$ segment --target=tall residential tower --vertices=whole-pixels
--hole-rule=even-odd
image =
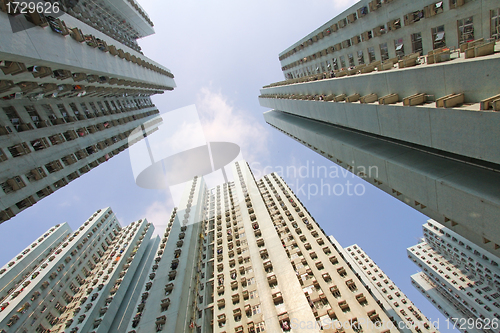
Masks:
[[[187,183],[179,206],[173,209],[166,228],[158,237],[151,238],[154,227],[142,219],[122,228],[110,208],[97,211],[75,232],[71,233],[65,224],[54,227],[33,246],[38,252],[24,251],[21,257],[0,272],[0,285],[3,289],[0,316],[0,333],[21,332],[87,332],[94,333],[117,332],[137,333],[146,332],[320,332],[330,333],[339,332],[438,332],[403,295],[396,296],[404,308],[413,313],[407,319],[396,318],[393,309],[363,279],[348,255],[335,240],[330,240],[283,180],[274,173],[256,181],[247,163],[239,161],[232,165],[234,180],[209,189],[200,176]],[[19,259],[33,262],[21,272]],[[404,322],[410,329],[400,328],[398,322]],[[14,285],[8,285],[15,275]]]
[[[437,331],[436,327],[432,323],[395,284],[367,254],[356,244],[345,248],[344,247],[343,251],[347,261],[374,298],[380,303],[389,317],[395,324],[401,332],[414,332],[419,333],[423,328]],[[330,236],[332,243],[338,244],[334,237]]]
[[[500,259],[444,226],[430,219],[423,227],[424,237],[419,244],[408,248],[408,257],[423,270],[411,276],[413,285],[437,307],[450,321],[451,325],[456,322],[455,327],[463,332],[498,332],[498,323],[500,319],[500,271],[499,267]],[[471,322],[475,325],[466,325]]]
[[[151,20],[134,0],[115,0],[46,2],[55,14],[28,13],[22,14],[14,10],[15,3],[5,0],[0,1],[0,70],[0,222],[5,221],[127,148],[129,144],[144,137],[155,130],[160,119],[155,118],[159,112],[151,101],[150,96],[176,87],[170,71],[142,54],[136,40],[154,33]],[[136,137],[129,141],[129,136],[135,128],[141,129]]]
[[[233,165],[234,182],[225,183],[209,189],[201,178],[196,178],[187,185],[180,205],[173,212],[149,273],[149,281],[144,285],[142,298],[136,302],[136,315],[130,319],[127,333],[158,332],[296,332],[359,332],[398,332],[397,328],[345,260],[341,249],[331,242],[283,180],[274,173],[256,181],[247,163],[239,161]],[[415,323],[422,332],[437,332],[423,320]]]
[[[145,277],[142,272],[146,263],[148,267],[153,258],[150,252],[158,245],[159,239],[149,239],[154,229],[146,220],[134,222],[122,229],[112,210],[108,208],[97,210],[76,232],[71,232],[67,224],[56,225],[0,270],[0,332],[57,332],[61,331],[74,332],[79,331],[88,332],[96,328],[103,322],[104,332],[110,330],[116,332],[124,315],[130,316],[126,302],[121,301],[137,298],[139,294],[133,292],[135,285],[143,283]]]
[[[261,88],[260,105],[273,109],[263,115],[269,124],[338,165],[357,174],[373,185],[446,226],[495,255],[500,249],[500,229],[496,224],[500,211],[500,154],[497,148],[500,143],[500,93],[498,89],[500,58],[499,51],[500,11],[498,0],[400,1],[362,0],[280,53],[280,59],[286,80]]]

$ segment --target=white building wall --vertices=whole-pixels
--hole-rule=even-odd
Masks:
[[[423,227],[425,240],[407,250],[409,258],[422,268],[426,278],[434,284],[436,289],[448,300],[448,306],[452,305],[464,314],[478,321],[489,322],[498,322],[500,305],[498,298],[500,298],[500,272],[498,266],[499,258],[492,255],[453,231],[434,221],[430,220]],[[447,317],[452,318],[452,313],[440,309]],[[435,303],[443,308],[445,304]]]
[[[375,1],[362,0],[358,2],[279,54],[282,68],[307,57],[308,61],[284,70],[285,78],[289,72],[296,76],[297,72],[316,73],[325,71],[327,62],[332,63],[335,58],[340,67],[340,57],[344,57],[347,67],[349,67],[348,58],[349,53],[354,56],[354,65],[359,65],[357,51],[363,52],[365,63],[369,63],[368,48],[373,48],[376,60],[381,60],[381,44],[386,43],[389,58],[396,57],[396,40],[403,39],[404,53],[409,54],[415,51],[412,46],[412,34],[421,33],[423,54],[426,54],[434,48],[433,41],[432,29],[444,24],[446,47],[455,48],[460,45],[457,21],[473,16],[474,39],[484,38],[488,40],[495,32],[490,29],[490,14],[489,10],[498,8],[498,3],[492,0],[474,1],[465,1],[464,5],[453,7],[451,2],[428,0],[415,2],[401,1],[391,1],[385,2],[376,10],[371,9],[370,3]],[[442,3],[443,10],[432,16],[426,17],[412,24],[406,24],[405,15],[422,10],[428,6],[433,6]],[[351,40],[351,46],[343,47],[339,50],[311,58],[309,57],[346,40]],[[358,17],[354,22],[350,23],[334,32],[334,25],[338,25],[340,20],[347,19],[350,14],[354,14]],[[352,37],[360,36],[367,31],[372,32],[373,38],[366,40],[361,39],[360,44],[353,44]],[[389,30],[388,22],[399,19],[401,27],[395,30]],[[384,26],[385,33],[378,37],[373,34],[374,28]],[[367,15],[359,16],[358,10],[367,6]],[[330,35],[325,34],[327,29],[331,31]],[[293,54],[288,53],[296,48]],[[313,69],[308,72],[306,68]]]
[[[354,245],[344,248],[344,254],[347,258],[348,262],[352,265],[353,269],[360,277],[365,285],[369,289],[376,300],[383,303],[384,309],[390,318],[392,317],[402,332],[439,332],[438,330],[413,303],[376,264],[356,243]]]
[[[67,223],[63,223],[55,226],[50,229],[26,248],[8,263],[0,269],[0,304],[4,303],[8,295],[13,291],[12,288],[16,288],[19,284],[22,281],[36,269],[50,254],[54,252],[64,239],[68,238],[71,231],[71,229]]]
[[[26,280],[29,284],[19,286],[14,293],[18,295],[10,299],[8,307],[0,313],[0,327],[4,328],[5,332],[28,332],[38,329],[46,329],[57,324],[57,319],[71,301],[74,295],[78,290],[95,265],[91,260],[98,257],[99,252],[104,253],[103,248],[107,247],[109,240],[119,227],[114,214],[109,207],[96,212],[76,231],[56,249],[54,253],[43,262]]]

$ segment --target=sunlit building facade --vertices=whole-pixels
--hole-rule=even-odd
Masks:
[[[367,289],[375,299],[383,308],[396,327],[402,332],[439,332],[433,324],[380,268],[356,243],[354,245],[344,248],[344,254],[355,273],[357,273]],[[333,243],[337,241],[331,236],[329,236]]]
[[[497,256],[500,248],[500,231],[495,222],[500,214],[500,194],[495,184],[500,182],[499,126],[500,122],[500,97],[497,84],[499,77],[495,70],[500,64],[498,36],[500,8],[497,1],[484,0],[480,1],[364,1],[355,4],[281,53],[280,60],[286,80],[267,85],[261,89],[260,104],[273,110],[264,113],[265,121],[291,138],[366,180],[376,187],[465,237]]]
[[[452,325],[456,322],[455,327],[463,332],[497,332],[500,318],[500,270],[498,266],[500,259],[463,237],[433,220],[429,220],[423,227],[424,237],[420,243],[407,249],[408,257],[423,270],[419,273],[412,275],[412,284],[441,312],[447,317]],[[467,320],[474,323],[474,325],[466,324]]]
[[[18,13],[4,2],[0,6],[0,25],[2,33],[0,37],[0,132],[0,222],[6,221],[18,213],[126,149],[129,144],[128,138],[134,129],[143,127],[139,139],[154,131],[159,120],[154,119],[159,112],[150,99],[151,95],[162,93],[175,87],[171,71],[143,55],[136,40],[154,33],[151,20],[134,0],[71,1],[46,2],[58,8],[58,14]]]
[[[136,315],[131,319],[127,333],[148,332],[152,330],[163,332],[316,332],[361,332],[361,330],[375,332],[394,332],[398,331],[380,306],[369,293],[338,251],[283,180],[275,174],[266,175],[260,180],[255,180],[247,162],[236,162],[232,167],[234,181],[208,189],[200,177],[187,184],[181,203],[173,212],[149,273],[151,278],[144,286],[142,297],[136,304]]]
[[[67,330],[77,331],[73,328],[81,324],[79,328],[92,326],[101,319],[107,319],[115,317],[126,287],[116,296],[114,292],[119,280],[126,286],[142,260],[145,251],[148,247],[153,227],[144,220],[133,223],[122,229],[111,208],[96,211],[76,232],[71,232],[67,224],[57,225],[48,231],[0,271],[0,285],[2,289],[0,320],[0,332],[54,332]],[[108,302],[111,315],[104,316],[104,306],[97,306]],[[129,267],[133,273],[126,275]],[[81,321],[82,316],[87,317],[87,321]],[[110,322],[105,323],[111,328]],[[24,266],[22,271],[18,266]],[[141,240],[145,239],[143,246]]]

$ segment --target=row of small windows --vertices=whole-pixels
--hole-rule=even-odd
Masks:
[[[51,104],[42,104],[38,106],[39,110],[35,105],[28,105],[24,106],[26,112],[30,121],[23,120],[27,117],[20,117],[18,111],[13,106],[3,107],[4,114],[8,119],[13,127],[17,132],[21,132],[34,129],[34,127],[39,128],[55,125],[74,122],[78,120],[84,120],[119,113],[137,110],[153,106],[150,99],[131,99],[127,100],[108,100],[93,102],[88,102],[93,112],[91,112],[85,102],[80,103],[81,110],[77,106],[75,102],[68,103],[73,113],[68,112],[66,106],[62,103],[57,104],[60,116],[56,115]],[[0,131],[0,135],[6,135],[12,132],[10,125],[2,124]],[[43,120],[39,112],[40,108],[48,120]]]

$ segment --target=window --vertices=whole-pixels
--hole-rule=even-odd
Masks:
[[[364,60],[364,54],[362,50],[358,50],[360,51],[357,51],[358,64],[360,65],[365,63]]]
[[[250,278],[247,280],[247,284],[250,285],[254,284],[255,282],[255,278]]]
[[[252,306],[252,314],[255,315],[259,313],[261,313],[260,304],[256,304],[258,305]]]
[[[353,59],[353,54],[348,54],[349,65],[350,67],[354,67],[355,66],[354,57]]]
[[[260,322],[255,324],[255,331],[256,333],[263,332],[265,331],[265,327],[264,322]]]
[[[423,50],[421,33],[420,32],[418,33],[413,33],[411,36],[412,48],[412,52],[415,53],[419,52],[418,53],[422,54]]]
[[[375,53],[374,48],[375,47],[370,47],[367,49],[368,53],[369,63],[373,63],[372,62],[376,61]]]
[[[490,34],[491,38],[500,39],[500,8],[496,8],[498,9],[490,10],[490,19],[491,17],[490,24]]]
[[[340,56],[340,64],[342,69],[346,68],[345,56]]]
[[[36,124],[41,120],[39,115],[37,111],[33,105],[27,105],[29,106],[25,106],[25,108],[29,115],[32,121]]]
[[[19,128],[19,124],[20,125],[23,123],[18,114],[15,108],[11,106],[9,106],[3,108],[5,114],[9,119],[16,129],[16,130],[21,131]]]
[[[47,116],[50,120],[55,120],[57,118],[52,108],[49,104],[45,104],[41,105]]]
[[[337,61],[337,59],[335,58],[332,59],[333,70],[338,70],[339,68]]]
[[[89,104],[96,115],[98,112],[97,108],[94,102],[89,102]]]
[[[473,16],[463,19],[457,21],[458,30],[459,44],[473,40],[474,40],[474,33],[473,20]]]
[[[250,299],[253,299],[259,297],[257,296],[257,292],[258,291],[254,290],[250,292],[249,295]]]
[[[404,50],[404,46],[403,39],[402,38],[394,40],[394,42],[396,54],[397,57],[402,58],[405,54]]]
[[[445,35],[444,25],[442,25],[431,29],[433,42],[433,49],[437,49],[446,46]]]
[[[389,56],[387,43],[382,43],[381,45],[380,43],[381,60],[384,61],[390,58],[389,57]]]

